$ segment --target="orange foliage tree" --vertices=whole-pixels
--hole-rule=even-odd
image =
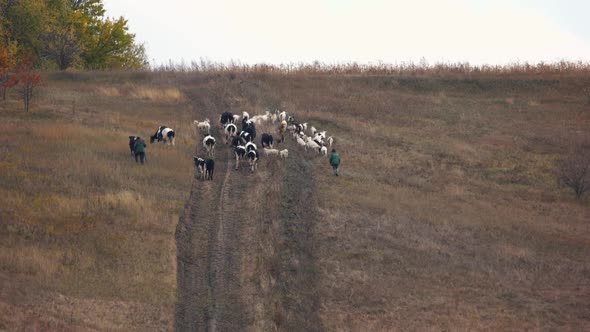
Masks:
[[[25,111],[29,111],[30,103],[33,97],[33,92],[35,87],[43,85],[43,83],[40,75],[34,68],[33,62],[31,61],[29,57],[23,57],[20,62],[16,69],[15,75],[10,78],[8,84],[9,86],[13,86],[18,85],[21,96],[23,100],[24,104]]]

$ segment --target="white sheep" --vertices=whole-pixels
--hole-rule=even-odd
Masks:
[[[321,155],[327,156],[327,151],[328,151],[326,146],[322,146],[319,151]]]
[[[280,151],[279,154],[282,159],[287,159],[288,155],[288,149],[284,149]]]

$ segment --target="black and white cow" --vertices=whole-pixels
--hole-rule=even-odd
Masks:
[[[255,124],[253,121],[247,120],[244,127],[244,124],[242,130],[248,132],[252,137],[252,141],[256,136],[256,129]]]
[[[197,169],[197,178],[202,179],[204,179],[205,172],[206,166],[206,161],[205,159],[195,156],[193,157],[195,166]]]
[[[141,138],[138,136],[128,136],[129,138],[129,146],[132,157],[134,154],[134,145],[136,141],[137,140]]]
[[[257,150],[251,150],[247,152],[246,156],[248,159],[250,164],[251,172],[254,172],[255,169],[257,169],[257,166],[259,158],[259,154]]]
[[[225,140],[225,144],[229,144],[227,143],[235,136],[237,131],[237,127],[235,124],[231,123],[224,125]]]
[[[241,131],[237,136],[242,143],[243,144],[247,144],[245,143],[251,142],[253,141],[253,137],[249,133],[245,131]]]
[[[255,151],[257,150],[257,146],[252,142],[248,142],[245,146],[246,151],[248,152],[253,150]]]
[[[210,159],[207,159],[205,162],[205,179],[208,180],[213,180],[214,166],[214,160]]]
[[[240,135],[237,135],[232,139],[231,144],[232,147],[236,147],[242,144],[242,142],[239,136]]]
[[[222,126],[225,126],[226,124],[233,123],[234,121],[234,117],[233,113],[229,112],[225,112],[221,114],[220,118],[220,122]]]
[[[263,148],[266,147],[272,148],[273,146],[273,137],[271,134],[263,133],[261,136],[261,144]]]
[[[239,168],[239,161],[244,159],[246,155],[246,148],[243,146],[239,145],[235,147],[234,152],[236,163],[235,169],[238,170]]]
[[[163,142],[169,144],[173,146],[175,145],[175,134],[174,130],[166,126],[160,126],[154,135],[150,136],[150,143],[154,143],[154,141]]]
[[[213,154],[214,149],[215,145],[215,139],[213,136],[209,135],[207,135],[203,140],[203,145],[206,151],[208,156],[212,156]]]

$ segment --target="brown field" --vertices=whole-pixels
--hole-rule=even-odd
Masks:
[[[481,75],[477,77],[421,75],[416,76],[230,73],[46,73],[46,86],[38,91],[28,114],[14,95],[0,105],[0,204],[0,330],[138,330],[172,330],[178,324],[175,228],[192,191],[215,191],[225,175],[220,171],[213,186],[193,179],[192,154],[201,147],[190,123],[208,117],[216,124],[221,111],[259,113],[277,107],[333,136],[342,160],[341,177],[332,177],[326,159],[302,152],[287,138],[290,160],[282,164],[262,160],[257,175],[230,173],[234,185],[249,179],[254,210],[240,226],[240,297],[246,306],[244,329],[359,331],[402,330],[590,330],[590,194],[579,200],[556,180],[556,166],[576,147],[590,154],[590,79],[583,75]],[[148,144],[146,166],[136,165],[129,153],[127,135],[140,135],[147,139],[163,123],[177,131],[176,148]],[[220,139],[216,159],[228,158]]]

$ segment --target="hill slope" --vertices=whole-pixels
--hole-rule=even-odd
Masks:
[[[16,101],[1,103],[2,149],[0,181],[1,252],[0,261],[0,326],[10,330],[20,328],[152,330],[206,324],[221,330],[237,326],[259,330],[304,328],[333,330],[514,329],[587,329],[590,323],[588,258],[590,209],[588,198],[578,201],[555,181],[554,168],[576,141],[587,142],[590,112],[586,93],[587,79],[492,78],[466,79],[461,78],[234,74],[230,75],[114,73],[53,74],[30,114],[22,114]],[[332,135],[343,161],[341,177],[333,178],[325,159],[301,152],[288,138],[286,145],[293,153],[285,164],[263,159],[258,172],[235,171],[227,147],[218,145],[215,182],[194,181],[191,157],[201,146],[190,125],[193,119],[212,118],[226,110],[256,114],[276,106]],[[178,132],[177,147],[147,146],[148,165],[137,167],[128,154],[127,134],[151,135],[160,124],[167,124]]]

